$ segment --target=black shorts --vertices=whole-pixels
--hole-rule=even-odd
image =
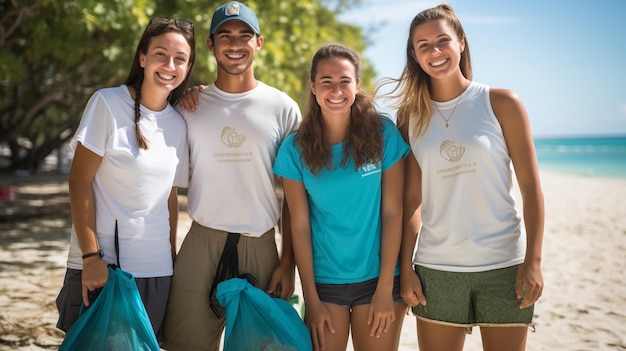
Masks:
[[[378,283],[378,277],[364,282],[348,284],[316,284],[316,289],[321,301],[351,308],[355,306],[370,304]],[[402,302],[403,300],[400,293],[400,277],[395,275],[393,286],[392,295],[394,302]]]

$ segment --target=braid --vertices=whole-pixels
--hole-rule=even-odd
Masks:
[[[148,149],[148,141],[143,134],[141,130],[139,122],[140,120],[140,112],[141,90],[142,83],[143,81],[143,77],[141,77],[134,86],[135,90],[135,127],[137,143],[139,148],[146,150]]]

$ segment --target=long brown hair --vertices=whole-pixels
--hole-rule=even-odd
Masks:
[[[343,142],[343,157],[341,163],[342,167],[346,165],[350,156],[354,161],[356,169],[369,162],[379,163],[382,158],[383,148],[382,130],[383,126],[374,104],[373,99],[358,87],[355,100],[351,107],[350,118],[350,125],[346,136]],[[332,168],[332,154],[326,138],[325,127],[320,106],[317,102],[315,95],[310,91],[308,101],[302,121],[295,138],[302,148],[302,159],[311,172],[316,175],[323,167]],[[340,58],[348,60],[354,66],[356,81],[360,82],[361,60],[355,51],[342,45],[336,44],[329,44],[320,48],[313,56],[310,73],[310,81],[314,81],[317,73],[318,65],[321,61],[332,58]]]
[[[430,76],[419,66],[414,56],[413,37],[414,29],[421,24],[438,20],[445,20],[456,34],[458,40],[465,40],[465,48],[461,54],[459,66],[464,78],[472,80],[471,60],[468,40],[459,19],[454,13],[452,7],[447,4],[441,4],[418,13],[411,22],[406,50],[406,64],[399,79],[386,78],[380,87],[389,84],[395,84],[393,90],[384,96],[388,98],[400,100],[395,105],[397,109],[397,122],[399,126],[407,124],[412,116],[416,116],[417,122],[415,129],[416,135],[420,135],[427,129],[432,113],[432,109],[430,93],[431,81]]]
[[[133,88],[135,92],[135,119],[136,137],[139,148],[144,149],[148,149],[148,141],[142,133],[139,122],[140,118],[141,87],[144,79],[144,69],[140,64],[140,54],[147,54],[150,44],[152,38],[171,32],[180,33],[185,39],[191,48],[189,60],[189,65],[187,74],[183,82],[177,87],[171,91],[168,97],[168,101],[172,106],[176,104],[188,85],[191,78],[191,73],[195,59],[195,40],[193,26],[191,22],[184,20],[171,19],[164,17],[157,17],[152,19],[145,29],[137,46],[132,66],[128,76],[125,82],[126,85]]]

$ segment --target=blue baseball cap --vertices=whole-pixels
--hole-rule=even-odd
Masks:
[[[245,23],[258,35],[260,35],[260,28],[258,20],[255,13],[247,6],[237,1],[231,1],[224,4],[216,9],[213,14],[210,29],[210,35],[213,35],[221,25],[230,20],[239,20]]]

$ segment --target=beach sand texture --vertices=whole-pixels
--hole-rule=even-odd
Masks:
[[[544,292],[535,309],[536,333],[529,333],[527,350],[626,350],[626,180],[583,177],[541,172],[546,205],[546,225],[543,256]],[[64,335],[55,328],[57,313],[54,301],[62,283],[65,269],[70,224],[66,175],[46,174],[32,177],[1,176],[0,186],[12,186],[18,200],[11,202],[0,200],[0,350],[57,350]],[[403,326],[400,350],[417,350],[414,316],[406,316]],[[183,239],[190,222],[185,212],[186,198],[181,196],[181,215],[179,229],[179,244]],[[472,351],[481,350],[480,332],[477,328],[467,339],[465,350]],[[297,293],[302,294],[298,285]]]

